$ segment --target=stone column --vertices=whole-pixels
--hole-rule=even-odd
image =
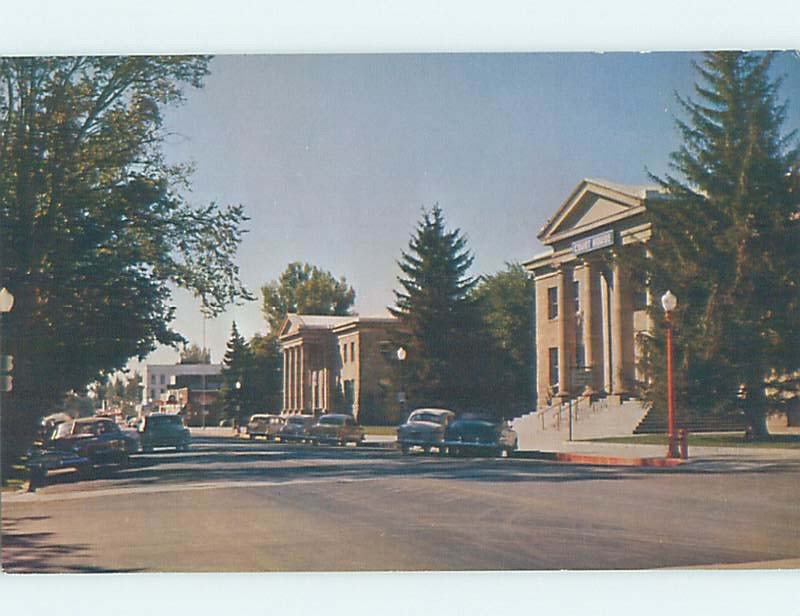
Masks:
[[[625,273],[616,260],[613,266],[613,287],[611,297],[611,340],[612,362],[612,392],[616,395],[621,395],[625,393],[624,364],[624,350],[623,337],[624,333],[623,320],[623,298]]]
[[[600,276],[601,306],[601,337],[598,354],[601,358],[602,366],[602,389],[608,395],[611,391],[611,383],[612,379],[611,374],[610,359],[609,336],[609,298],[610,292],[606,271]]]
[[[299,351],[299,366],[300,370],[299,385],[300,386],[299,393],[299,407],[302,412],[306,407],[306,398],[305,394],[306,386],[306,374],[305,351],[305,347],[301,344]]]
[[[557,281],[558,323],[558,336],[559,350],[558,354],[559,370],[559,396],[567,396],[569,392],[569,366],[571,354],[569,353],[568,326],[568,320],[574,317],[574,312],[568,304],[567,274],[562,264],[558,272]]]
[[[594,332],[593,290],[594,286],[594,267],[591,261],[586,261],[584,265],[581,298],[581,306],[583,314],[583,341],[585,362],[588,367],[591,367],[591,381],[589,386],[591,391],[595,391],[597,387],[597,358],[595,357]]]
[[[288,402],[289,388],[289,358],[286,353],[286,349],[284,349],[282,354],[283,356],[283,410],[288,412],[289,408]]]
[[[294,348],[292,347],[287,349],[288,355],[288,373],[289,409],[293,412],[295,408],[295,393],[294,389],[295,385],[294,364]]]

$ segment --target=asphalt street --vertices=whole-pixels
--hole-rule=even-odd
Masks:
[[[750,457],[747,463],[726,459],[702,461],[671,469],[577,466],[526,459],[443,458],[419,455],[405,456],[388,449],[318,447],[200,437],[189,452],[160,451],[134,457],[129,469],[81,482],[65,474],[34,493],[2,494],[3,568],[9,572],[487,570],[616,569],[740,565],[744,563],[792,562],[800,556],[797,483],[800,478],[800,458]]]

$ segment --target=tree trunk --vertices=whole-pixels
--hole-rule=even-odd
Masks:
[[[746,384],[745,414],[747,419],[749,434],[755,437],[765,437],[770,435],[767,426],[767,400],[765,395],[763,382],[759,380]]]

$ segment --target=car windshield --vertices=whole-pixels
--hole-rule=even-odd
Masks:
[[[288,424],[300,425],[304,425],[307,423],[307,419],[300,417],[290,417],[286,420]]]
[[[330,416],[320,418],[319,423],[323,425],[342,425],[346,422],[344,417]]]
[[[101,423],[93,422],[86,423],[76,423],[74,429],[72,433],[76,435],[87,435],[85,434],[94,435],[100,433],[102,429]]]
[[[267,419],[267,416],[263,415],[254,415],[250,417],[250,422],[261,421]]]
[[[147,418],[147,423],[154,426],[161,425],[182,425],[182,420],[180,416],[174,415],[152,415]]]
[[[408,421],[425,422],[429,422],[433,423],[444,424],[447,416],[443,414],[438,414],[427,412],[419,412],[411,415]]]
[[[57,426],[52,438],[62,438],[66,437],[70,435],[73,427],[73,422],[66,422]]]

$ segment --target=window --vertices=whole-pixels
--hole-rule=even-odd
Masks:
[[[155,393],[155,389],[150,388],[150,398],[151,400],[155,399],[156,395]],[[154,376],[153,379],[155,378]]]
[[[558,314],[558,298],[557,287],[549,287],[547,292],[548,308],[548,319],[553,319],[557,318]]]
[[[350,362],[355,361],[355,346],[354,342],[350,342]]]
[[[578,280],[574,280],[572,285],[574,310],[577,314],[580,310],[580,285]]]
[[[165,376],[166,375],[162,374],[160,376],[160,384],[163,385],[165,384]]]
[[[156,382],[156,376],[155,374],[151,374],[150,379],[151,384],[155,384]]]
[[[552,388],[557,389],[559,381],[558,349],[557,347],[551,347],[549,350],[549,383]]]

